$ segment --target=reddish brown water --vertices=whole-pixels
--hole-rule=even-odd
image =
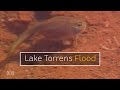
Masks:
[[[61,15],[84,18],[88,24],[86,31],[82,34],[75,40],[77,44],[74,44],[74,47],[69,47],[65,48],[65,47],[61,49],[60,46],[57,46],[57,43],[56,46],[57,48],[59,47],[59,51],[76,52],[101,52],[101,66],[88,66],[82,67],[84,66],[68,67],[21,67],[15,62],[20,60],[12,61],[14,62],[9,62],[4,65],[0,67],[0,78],[120,78],[120,69],[119,71],[120,63],[120,49],[119,45],[120,41],[120,12],[114,11],[94,11],[96,12],[88,11],[65,11],[53,12],[52,13],[51,15]],[[33,12],[2,12],[1,10],[0,15],[0,42],[0,62],[4,61],[5,56],[9,46],[17,37],[17,35],[25,30],[26,27],[33,19],[34,21]],[[22,49],[26,49],[27,48],[32,51],[32,49],[34,50],[38,48],[40,49],[40,45],[42,46],[41,47],[45,46],[40,43],[34,48],[29,48],[30,46],[29,44],[24,44],[18,48],[16,52],[18,52]],[[38,42],[39,38],[37,34],[35,37],[31,38],[31,40],[33,44],[37,42]],[[4,21],[3,17],[7,17],[8,21]],[[7,73],[10,72],[13,74],[14,71],[14,75],[9,75],[9,73]],[[53,47],[52,49],[56,49],[56,48]],[[47,49],[49,51],[50,51],[48,47]],[[110,50],[113,49],[112,51]]]

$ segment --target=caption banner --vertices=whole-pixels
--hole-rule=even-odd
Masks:
[[[100,52],[20,52],[20,66],[100,66]]]

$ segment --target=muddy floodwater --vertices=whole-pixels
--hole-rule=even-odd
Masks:
[[[63,78],[72,79],[119,79],[120,77],[120,69],[119,71],[120,65],[120,12],[118,11],[50,11],[42,12],[44,11],[39,12],[29,11],[0,11],[0,78],[9,79],[15,79],[13,78],[22,79],[32,78],[37,79],[65,79]],[[32,22],[41,22],[55,16],[63,16],[75,18],[82,18],[87,24],[87,25],[84,31],[82,32],[75,38],[71,41],[72,45],[64,45],[63,46],[61,42],[52,42],[46,39],[41,39],[41,38],[45,37],[39,34],[41,33],[35,33],[30,37],[23,42],[20,46],[18,46],[12,55],[9,59],[5,59],[6,56],[8,52],[10,46],[21,34],[23,32],[29,27],[32,26]],[[45,51],[52,52],[100,52],[100,66],[20,66],[19,53],[19,52],[23,51],[38,52],[47,52]],[[69,41],[64,43],[69,44]]]

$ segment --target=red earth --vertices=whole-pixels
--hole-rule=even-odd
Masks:
[[[78,42],[72,47],[65,48],[59,51],[64,52],[100,52],[101,54],[101,58],[100,56],[101,61],[101,65],[99,66],[66,66],[68,67],[62,66],[48,66],[50,67],[44,66],[29,66],[31,67],[23,66],[19,66],[18,59],[11,58],[11,59],[7,61],[4,59],[6,56],[7,50],[14,40],[15,41],[19,34],[24,31],[29,24],[30,23],[37,20],[35,17],[34,12],[30,11],[0,11],[0,78],[7,79],[29,79],[33,78],[38,79],[119,79],[120,77],[120,69],[119,71],[120,63],[120,16],[120,12],[118,11],[55,11],[51,12],[51,16],[55,16],[59,15],[75,17],[81,18],[82,17],[87,23],[87,27],[85,31],[85,33],[81,33],[81,35],[79,35],[79,39],[74,40]],[[30,45],[25,43],[24,43],[15,51],[18,52],[22,49],[25,49],[30,47]],[[31,38],[32,43],[36,43],[38,41],[39,37],[33,37],[35,38]],[[38,47],[37,45],[36,48],[31,48],[28,50],[37,49]],[[39,46],[42,43],[38,43]]]

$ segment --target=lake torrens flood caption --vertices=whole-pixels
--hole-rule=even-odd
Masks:
[[[27,64],[28,66],[28,61],[31,65],[36,64],[33,62],[38,62],[40,63],[36,65],[46,65],[46,63],[49,64],[46,62],[50,62],[50,64],[59,65],[84,65],[82,64],[87,65],[99,65],[99,60],[100,56],[99,53],[78,53],[80,52],[76,53],[68,53],[70,52],[66,53],[68,52],[60,53],[56,52],[58,53],[50,53],[52,52],[45,53],[39,52],[41,53],[37,52],[39,53],[32,53],[28,52],[30,53],[22,53],[20,54],[21,66],[22,64],[25,65]]]
[[[45,61],[74,61],[72,60],[77,61],[96,61],[96,55],[92,56],[93,57],[88,56],[74,55],[74,57],[70,56],[54,56],[44,55],[45,59]],[[27,57],[25,54],[25,61],[42,61],[43,59],[43,57],[41,56],[37,56],[35,55]]]

